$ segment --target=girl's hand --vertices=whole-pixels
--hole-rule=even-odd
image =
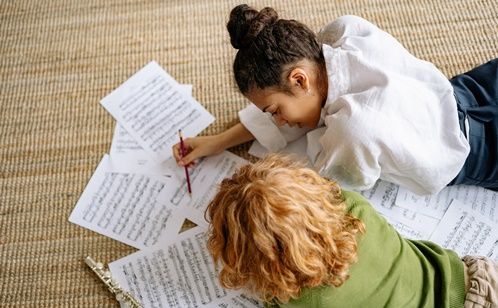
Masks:
[[[222,139],[220,135],[214,135],[212,136],[204,136],[189,138],[185,138],[183,141],[186,155],[182,158],[181,152],[180,143],[175,144],[172,148],[174,158],[180,166],[187,166],[192,163],[197,159],[205,156],[209,156],[221,153],[225,148],[223,145]]]

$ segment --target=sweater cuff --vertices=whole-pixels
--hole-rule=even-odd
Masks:
[[[268,115],[263,112],[252,103],[238,113],[241,124],[247,129],[248,129],[258,142],[270,152],[276,152],[284,148],[288,143],[278,128]]]

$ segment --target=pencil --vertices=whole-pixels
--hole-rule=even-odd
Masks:
[[[180,149],[181,157],[183,158],[186,154],[185,146],[183,141],[183,137],[180,129],[178,132],[179,133],[180,143]],[[188,167],[187,165],[184,166],[187,184],[188,192],[191,196],[192,193],[190,180],[189,176]]]

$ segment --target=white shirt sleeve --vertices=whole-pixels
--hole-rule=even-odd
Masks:
[[[247,128],[259,143],[271,152],[277,152],[286,147],[288,143],[298,139],[306,133],[310,129],[294,127],[289,127],[287,124],[280,127],[278,127],[270,115],[261,111],[261,110],[252,103],[245,108],[239,111],[239,118],[242,125]]]
[[[415,60],[417,65],[421,65],[422,60],[416,58],[395,38],[372,23],[360,17],[351,15],[348,15],[340,17],[326,26],[318,33],[318,40],[335,48],[339,48],[343,50],[360,52],[364,57],[376,65],[380,65],[388,69],[392,67],[398,70],[400,66],[410,68],[411,61]],[[432,63],[426,62],[425,65],[433,67]]]
[[[430,123],[436,123],[439,115],[422,110],[419,114],[413,107],[405,110],[399,105],[393,105],[386,109],[378,109],[373,102],[393,101],[397,96],[392,95],[400,85],[393,88],[375,87],[359,93],[343,96],[335,101],[337,112],[328,114],[325,118],[326,129],[313,140],[308,140],[309,144],[319,143],[320,147],[313,164],[322,176],[338,181],[340,185],[348,189],[363,190],[371,188],[379,178],[401,185],[420,195],[437,193],[450,181],[461,168],[460,162],[465,159],[466,152],[465,147],[455,152],[452,146],[446,146],[439,136],[431,131]],[[405,89],[406,98],[417,97],[417,92],[423,92],[421,88]],[[420,123],[408,121],[407,113],[412,112]],[[313,132],[307,135],[310,139]]]
[[[370,187],[379,178],[401,185],[419,194],[431,194],[439,191],[456,176],[461,169],[469,152],[469,145],[459,127],[456,104],[452,87],[448,80],[433,64],[415,57],[388,33],[362,18],[354,16],[343,16],[323,28],[318,36],[323,43],[329,81],[331,85],[325,106],[327,131],[318,140],[321,147],[315,160],[315,167],[322,175],[339,181],[341,185],[362,189]]]
[[[338,47],[342,43],[341,39],[346,36],[366,36],[370,34],[375,26],[366,20],[360,17],[352,15],[346,15],[338,18],[332,22],[323,27],[319,32],[317,36],[319,42],[329,45],[333,47]]]
[[[352,121],[347,118],[341,119],[334,115],[328,115],[325,120],[327,124],[327,128],[322,136],[320,136],[318,141],[321,146],[321,151],[319,152],[314,165],[321,175],[330,179],[338,181],[340,185],[347,189],[352,189],[363,190],[371,188],[379,178],[381,173],[381,167],[379,163],[381,153],[381,149],[374,143],[375,137],[369,136],[375,132],[368,131],[368,126],[361,125],[357,125]]]

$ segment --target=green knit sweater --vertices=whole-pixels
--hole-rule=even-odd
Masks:
[[[267,304],[268,307],[402,307],[463,307],[465,295],[463,264],[457,255],[452,251],[444,249],[434,243],[427,241],[408,240],[400,236],[392,226],[372,208],[368,201],[359,194],[351,192],[342,192],[345,199],[347,211],[364,222],[366,233],[358,237],[358,261],[350,267],[349,278],[340,287],[325,286],[302,290],[300,297],[285,304]]]

